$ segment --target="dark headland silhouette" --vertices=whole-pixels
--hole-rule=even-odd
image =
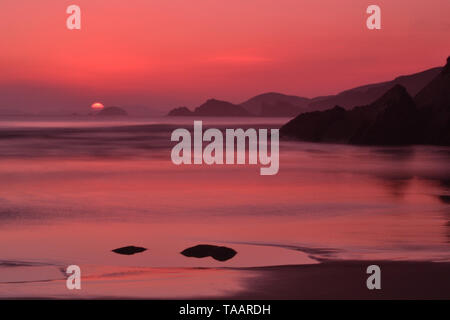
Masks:
[[[280,135],[306,141],[319,142],[342,143],[369,145],[388,145],[421,144],[450,145],[450,57],[448,57],[446,66],[423,88],[413,98],[404,86],[397,84],[375,101],[367,105],[347,110],[339,106],[323,111],[310,112],[301,114],[280,128]]]
[[[442,67],[436,67],[425,71],[409,75],[398,77],[390,81],[361,86],[344,91],[336,95],[316,97],[312,99],[272,92],[258,95],[238,105],[223,101],[211,99],[193,111],[190,110],[186,107],[175,108],[169,112],[168,116],[199,116],[203,117],[212,116],[246,116],[269,117],[293,117],[305,112],[324,110],[331,108],[338,105],[346,109],[350,109],[356,106],[367,105],[379,98],[385,93],[397,85],[402,85],[411,96],[414,96],[442,71]]]

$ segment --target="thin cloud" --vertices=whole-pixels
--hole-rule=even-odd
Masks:
[[[216,56],[209,59],[210,62],[218,62],[234,64],[251,64],[264,63],[273,61],[272,59],[265,57],[260,56],[240,55],[224,55],[222,56]]]

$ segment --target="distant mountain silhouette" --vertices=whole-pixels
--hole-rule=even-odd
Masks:
[[[345,109],[351,109],[357,106],[365,106],[380,98],[391,89],[398,85],[404,87],[410,96],[414,96],[426,86],[432,80],[439,75],[443,68],[437,67],[417,73],[398,77],[391,81],[377,83],[361,86],[344,91],[336,95],[316,97],[312,99],[272,92],[258,95],[238,105],[233,104],[228,102],[211,99],[193,111],[185,107],[175,108],[169,112],[168,116],[247,116],[270,117],[293,117],[305,112],[318,111],[329,109],[335,106],[340,106]]]
[[[441,72],[442,67],[436,67],[425,71],[409,75],[398,77],[391,81],[372,84],[361,86],[344,91],[336,95],[312,98],[307,108],[311,111],[328,109],[338,105],[346,109],[350,109],[356,106],[366,105],[379,98],[390,89],[399,84],[406,88],[406,89],[411,96],[414,96]]]
[[[212,116],[250,116],[251,114],[241,106],[237,105],[224,101],[213,99],[209,99],[202,105],[195,109],[194,113],[197,115]]]
[[[99,111],[96,115],[99,116],[125,116],[129,114],[123,109],[119,107],[113,106],[109,107],[106,107]]]
[[[406,88],[398,83],[374,102],[368,105],[354,108],[348,111],[339,106],[323,111],[308,112],[300,115],[283,126],[280,130],[281,135],[307,141],[360,144],[369,145],[433,144],[450,145],[450,57],[445,67],[440,69],[440,73],[416,95],[415,100],[410,96]]]
[[[192,116],[195,114],[186,107],[177,107],[179,108],[172,109],[168,114],[168,116]]]
[[[256,116],[271,117],[290,117],[295,116],[303,112],[307,111],[307,106],[311,99],[307,98],[277,93],[265,93],[254,97],[240,104],[248,111],[248,112]]]
[[[248,100],[240,105],[236,105],[228,102],[214,99],[209,100],[197,108],[193,111],[191,111],[186,107],[179,107],[171,110],[168,114],[170,116],[240,116],[285,117],[292,117],[306,111],[307,103],[310,99],[294,96],[290,96],[277,93],[268,93],[259,95]]]
[[[171,116],[190,116],[223,117],[221,116],[230,117],[246,117],[252,115],[245,109],[242,106],[233,104],[228,102],[214,99],[209,99],[203,104],[198,107],[192,112],[188,108],[184,107],[177,108],[170,111],[168,115]]]

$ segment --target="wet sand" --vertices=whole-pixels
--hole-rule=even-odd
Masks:
[[[353,299],[362,300],[385,299],[450,299],[450,263],[425,262],[365,261],[327,261],[319,264],[274,266],[245,268],[127,268],[120,269],[102,267],[93,274],[83,278],[81,290],[68,291],[65,287],[65,277],[61,275],[54,280],[21,282],[3,285],[8,286],[9,294],[1,299],[154,299],[247,300],[331,300]],[[366,268],[373,263],[381,267],[381,290],[369,290],[366,286],[367,277]],[[181,281],[188,290],[180,291],[178,285]]]
[[[224,297],[226,299],[286,299],[290,300],[305,299],[450,299],[450,263],[422,262],[367,261],[329,261],[318,264],[291,266],[278,266],[246,269],[258,273],[258,277],[250,280],[247,290],[236,295]],[[381,290],[367,290],[366,281],[369,276],[366,272],[366,267],[373,264],[380,266],[381,270]]]

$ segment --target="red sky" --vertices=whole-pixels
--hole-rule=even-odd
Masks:
[[[180,105],[196,106],[211,97],[239,103],[256,94],[273,91],[310,97],[334,93],[360,84],[388,80],[398,75],[411,73],[443,64],[450,53],[450,0],[341,0],[123,0],[0,0],[0,110],[20,108],[31,111],[49,109],[68,110],[88,108],[93,101],[100,101],[106,105],[147,106],[156,109],[166,109]],[[382,12],[382,30],[372,32],[366,28],[366,7],[371,4],[380,5]],[[66,7],[71,4],[80,5],[82,12],[82,29],[70,31],[66,27]]]

